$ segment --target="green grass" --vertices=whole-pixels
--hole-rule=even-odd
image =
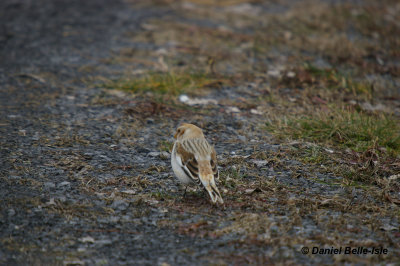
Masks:
[[[159,150],[161,151],[172,152],[172,150],[174,143],[169,141],[163,140],[159,142]]]
[[[290,117],[286,119],[268,123],[267,128],[273,133],[278,136],[285,136],[294,139],[300,139],[321,144],[343,148],[349,148],[358,152],[364,152],[373,147],[385,148],[391,154],[396,156],[400,154],[400,130],[399,121],[387,114],[376,114],[370,115],[366,113],[343,109],[330,109],[330,112],[317,112],[312,115],[296,117]]]
[[[358,95],[365,95],[369,100],[372,96],[372,89],[371,84],[364,82],[356,81],[332,68],[325,69],[319,68],[307,62],[304,66],[304,70],[308,72],[312,77],[320,83],[320,86],[324,87],[330,90],[336,90],[340,89],[355,96]]]
[[[197,90],[201,90],[207,88],[218,88],[226,81],[224,80],[214,78],[204,73],[184,72],[178,73],[172,72],[165,73],[153,72],[137,78],[125,78],[107,83],[104,87],[111,89],[117,89],[134,93],[140,93],[151,92],[160,95],[167,95],[176,96],[183,93],[196,93]]]

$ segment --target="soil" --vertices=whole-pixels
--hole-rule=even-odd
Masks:
[[[244,3],[207,7],[197,10],[198,1],[112,1],[38,0],[34,1],[4,0],[0,3],[0,140],[0,265],[232,265],[366,263],[396,264],[400,262],[399,205],[386,199],[381,187],[367,184],[347,185],[344,177],[308,165],[292,154],[315,144],[304,142],[280,142],[264,127],[271,110],[280,104],[275,102],[259,103],[260,98],[266,97],[275,75],[282,65],[290,63],[291,56],[310,57],[307,51],[297,50],[284,52],[271,49],[263,59],[244,53],[248,39],[257,26],[240,12],[259,17],[277,15],[285,16],[297,8],[307,9],[311,2],[283,1]],[[175,178],[170,165],[170,149],[175,128],[182,122],[190,122],[202,127],[207,138],[216,148],[221,176],[219,186],[225,202],[224,206],[211,204],[204,193],[193,186],[183,198],[183,189]],[[219,87],[188,95],[193,99],[213,99],[217,104],[188,105],[179,101],[179,95],[157,95],[154,91],[139,94],[109,89],[103,84],[126,77],[136,77],[147,71],[164,71],[172,65],[183,67],[193,63],[201,65],[215,73],[216,80],[224,80],[227,74],[234,77]],[[398,56],[385,58],[388,67],[384,75],[378,70],[370,75],[393,89],[389,96],[394,99],[400,84],[396,75]],[[387,248],[387,254],[311,254],[312,247],[337,248]],[[269,65],[262,78],[251,72],[250,63],[256,70],[261,63]],[[316,53],[311,61],[322,66],[334,64]],[[208,40],[198,35],[197,26],[212,37]],[[227,49],[235,49],[238,41],[243,49],[230,53]],[[302,254],[302,247],[310,248],[310,254]],[[215,38],[215,30],[222,32],[225,36]],[[341,1],[321,1],[331,6]],[[382,2],[383,8],[395,5],[390,2]],[[393,109],[399,108],[397,100],[392,100]],[[219,13],[234,12],[222,18]],[[282,95],[291,88],[281,88]],[[209,61],[216,58],[215,68]]]

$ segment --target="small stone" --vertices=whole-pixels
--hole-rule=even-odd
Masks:
[[[246,194],[250,194],[249,195],[254,193],[257,192],[261,192],[263,191],[259,188],[255,188],[253,189],[247,189],[243,192]]]
[[[385,224],[385,225],[380,227],[381,230],[388,231],[398,230],[400,228],[391,225],[389,224]]]
[[[321,206],[326,206],[330,204],[333,200],[334,199],[327,199],[323,200],[320,202]]]
[[[55,200],[54,198],[50,198],[49,202],[46,203],[46,205],[56,205]]]
[[[65,196],[59,196],[58,199],[61,203],[65,203],[67,200]]]
[[[287,204],[290,205],[295,205],[296,203],[296,198],[294,197],[289,197],[287,201]]]
[[[93,158],[94,154],[92,153],[87,152],[83,154],[83,157],[87,160],[91,160]]]
[[[376,105],[371,105],[371,103],[367,102],[360,104],[361,109],[368,111],[385,111],[387,107],[384,105],[380,103],[379,103]]]
[[[80,247],[76,250],[81,253],[86,252],[87,249],[84,247]]]
[[[70,186],[70,182],[66,181],[62,181],[64,182],[59,183],[58,186],[59,187]]]
[[[40,137],[39,132],[35,132],[34,137],[33,135],[32,140],[37,141],[41,138]]]
[[[78,265],[85,265],[85,262],[80,260],[64,260],[63,263],[63,265],[67,266]]]
[[[189,99],[184,103],[190,106],[199,105],[207,105],[211,104],[216,105],[218,104],[218,101],[214,99],[198,98],[192,98],[194,99]]]
[[[252,160],[252,163],[258,167],[266,166],[268,163],[268,161],[266,160]]]
[[[149,151],[148,156],[153,157],[158,157],[160,154],[160,152],[150,152]]]
[[[107,246],[112,244],[112,241],[108,239],[106,239],[102,240],[96,241],[96,244],[102,246]]]
[[[273,225],[269,228],[271,232],[272,231],[278,232],[279,231],[279,227],[277,225]]]
[[[278,70],[269,70],[267,73],[267,75],[274,77],[279,77],[280,75],[280,71]]]
[[[46,188],[55,188],[55,184],[51,182],[45,182],[44,185]]]
[[[291,71],[287,72],[286,76],[289,78],[294,78],[296,76],[295,72]]]
[[[234,106],[230,106],[226,108],[226,112],[229,113],[240,113],[240,109]]]
[[[183,94],[184,95],[180,95],[179,97],[179,101],[183,102],[184,103],[188,101],[189,101],[189,97],[188,96]]]
[[[251,109],[250,112],[251,114],[262,115],[263,113],[264,112],[257,110],[259,109]]]
[[[159,211],[162,213],[167,213],[168,211],[168,209],[164,208],[159,208]]]
[[[243,142],[247,142],[245,141],[247,140],[245,136],[238,135],[238,139]]]
[[[121,221],[124,222],[128,222],[132,221],[132,217],[131,217],[128,215],[124,215],[121,217]]]
[[[170,156],[170,154],[168,152],[164,151],[160,153],[160,157],[163,158],[169,158]]]
[[[94,238],[90,236],[86,236],[86,237],[79,238],[79,241],[83,243],[94,243],[95,241],[95,239]]]
[[[112,204],[111,203],[111,208],[113,208],[113,209],[122,211],[127,209],[128,207],[128,203],[122,200],[114,200]]]
[[[107,259],[96,259],[95,261],[95,265],[101,266],[102,265],[108,265],[110,264]],[[135,263],[127,263],[133,265],[133,264],[137,264]]]
[[[393,180],[395,180],[400,179],[400,174],[395,174],[397,175],[392,175],[389,177],[387,178],[392,181]]]
[[[117,223],[120,219],[120,217],[118,216],[113,216],[109,218],[110,223]]]
[[[121,193],[130,194],[136,194],[136,191],[134,190],[124,190],[122,191],[121,192]]]
[[[284,33],[284,37],[286,40],[290,40],[292,38],[293,34],[289,31],[285,31]]]
[[[16,212],[15,211],[15,210],[11,208],[11,209],[8,210],[8,216],[10,217],[14,216]]]

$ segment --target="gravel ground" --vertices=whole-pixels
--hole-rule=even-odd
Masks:
[[[194,108],[154,101],[151,95],[134,95],[121,91],[105,90],[99,84],[126,73],[134,75],[159,63],[158,59],[134,60],[112,63],[128,50],[164,52],[158,42],[148,43],[136,40],[146,27],[152,29],[148,21],[159,19],[185,21],[182,10],[170,5],[97,0],[93,1],[22,1],[8,0],[0,2],[0,129],[1,133],[0,190],[0,264],[5,265],[180,265],[309,264],[356,263],[399,263],[399,206],[385,201],[377,187],[343,186],[343,178],[332,173],[313,170],[289,155],[294,150],[302,150],[308,143],[279,144],[263,127],[266,119],[251,107],[238,109],[236,104],[246,100],[258,99],[263,92],[250,83],[213,90],[205,97],[219,102]],[[222,177],[220,183],[226,206],[212,206],[201,191],[192,190],[182,199],[182,189],[174,178],[170,165],[168,148],[171,144],[174,130],[182,121],[189,121],[204,128],[206,136],[216,146]],[[327,248],[336,247],[382,247],[388,250],[387,254],[351,255],[306,255],[301,253],[302,246]],[[279,13],[290,8],[290,2],[261,6],[260,12]],[[206,19],[191,19],[200,25],[214,25]],[[278,63],[280,58],[268,58],[271,63]]]

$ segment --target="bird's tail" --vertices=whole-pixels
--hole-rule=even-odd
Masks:
[[[213,174],[209,174],[207,175],[200,175],[200,180],[210,197],[212,202],[215,203],[218,201],[219,203],[223,204],[224,202],[218,189],[215,183]]]

